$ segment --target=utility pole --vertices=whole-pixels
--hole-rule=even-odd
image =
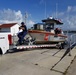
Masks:
[[[24,22],[27,23],[27,21],[28,15],[26,11],[24,17]]]

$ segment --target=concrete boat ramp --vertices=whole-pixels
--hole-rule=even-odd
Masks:
[[[30,50],[32,49],[26,50],[17,50],[13,52],[9,52],[3,55],[0,55],[0,75],[64,75],[68,69],[69,67],[72,63],[76,55],[76,48],[74,47],[71,51],[71,56],[68,55],[68,54],[60,61],[59,61],[64,53],[65,53],[66,49],[58,50],[60,49],[52,49],[48,48],[47,50],[47,48],[43,49],[34,49]]]

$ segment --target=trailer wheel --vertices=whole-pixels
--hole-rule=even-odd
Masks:
[[[0,54],[2,54],[2,49],[0,47]]]
[[[65,43],[64,42],[62,43],[61,44],[59,48],[60,49],[64,49],[65,47]]]
[[[63,41],[62,43],[58,43],[57,46],[58,49],[64,49],[65,47],[65,43]]]

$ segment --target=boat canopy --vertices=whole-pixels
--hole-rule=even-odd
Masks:
[[[50,24],[54,23],[58,25],[62,25],[63,24],[60,20],[52,18],[48,18],[41,21],[47,23],[45,24]]]
[[[36,25],[44,25],[46,23],[35,23],[37,24],[33,24]]]

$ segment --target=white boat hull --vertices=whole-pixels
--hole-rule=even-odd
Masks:
[[[47,32],[29,32],[29,33],[32,37],[36,39],[36,42],[42,42],[40,43],[47,42],[51,42],[49,43],[56,42],[64,42],[66,40],[66,36],[62,36],[60,35],[56,36],[56,35],[49,32],[45,33]]]

